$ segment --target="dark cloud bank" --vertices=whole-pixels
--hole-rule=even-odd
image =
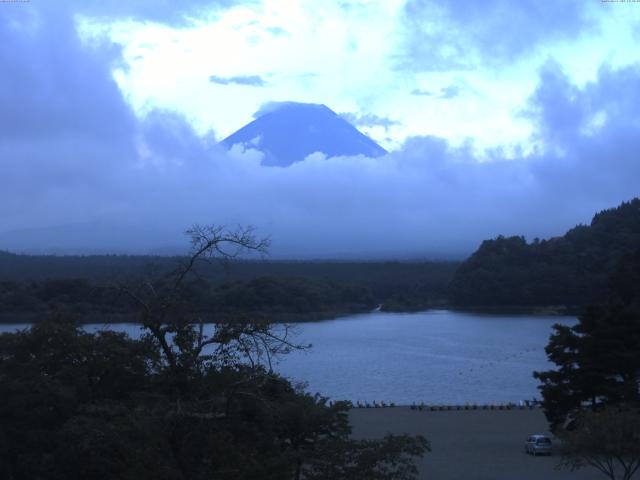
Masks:
[[[286,168],[260,167],[261,153],[253,150],[227,153],[216,146],[213,136],[198,137],[183,118],[171,112],[155,111],[140,120],[134,115],[111,76],[110,67],[119,60],[119,52],[111,45],[81,45],[69,16],[59,10],[30,7],[0,17],[0,179],[0,231],[70,225],[59,229],[0,236],[6,243],[0,247],[75,247],[149,250],[161,246],[180,245],[180,232],[193,223],[255,224],[261,233],[273,235],[273,256],[312,257],[413,257],[458,256],[472,251],[483,238],[515,234],[544,237],[559,234],[579,222],[588,222],[593,212],[638,195],[640,174],[640,67],[613,69],[603,65],[596,81],[580,89],[571,84],[558,65],[549,62],[540,73],[539,86],[524,113],[536,123],[540,148],[533,154],[508,159],[499,149],[489,153],[490,161],[478,163],[471,145],[455,148],[439,137],[410,138],[401,150],[379,158],[354,157],[324,159],[317,155]],[[19,237],[21,246],[6,244]]]

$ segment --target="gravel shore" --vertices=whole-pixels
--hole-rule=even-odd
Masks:
[[[364,408],[351,410],[350,418],[355,438],[378,438],[387,433],[423,434],[431,443],[432,451],[419,461],[420,478],[432,480],[599,480],[606,478],[594,469],[587,468],[574,472],[556,469],[559,459],[558,455],[533,457],[524,453],[524,442],[528,435],[538,433],[548,434],[548,427],[541,409],[434,411],[411,410],[408,406],[391,408]]]

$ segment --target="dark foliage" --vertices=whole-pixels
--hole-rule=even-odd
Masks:
[[[371,478],[415,479],[414,456],[421,456],[429,447],[423,438],[400,436],[372,442],[350,440],[346,403],[329,404],[325,398],[310,395],[292,387],[289,382],[261,367],[231,362],[222,349],[196,363],[181,363],[182,369],[176,369],[166,362],[150,336],[137,341],[115,332],[86,333],[70,321],[46,321],[20,333],[0,335],[0,470],[2,477],[10,480],[65,479],[195,479],[199,478],[244,479],[276,479],[295,478],[298,470],[308,472],[305,478],[332,479]],[[240,338],[231,334],[224,348],[235,348]],[[355,478],[348,472],[359,472]]]
[[[609,301],[605,304],[593,305],[586,308],[575,326],[554,325],[554,332],[546,349],[549,358],[559,369],[533,373],[542,383],[541,390],[544,400],[545,412],[553,428],[565,425],[578,417],[584,409],[597,410],[605,405],[614,404],[640,405],[640,285],[637,281],[640,274],[640,250],[623,257],[611,276]]]
[[[214,284],[204,279],[190,280],[183,285],[182,294],[189,303],[191,311],[199,312],[210,320],[228,318],[238,313],[267,315],[274,320],[284,316],[287,320],[295,319],[304,320],[310,313],[329,317],[335,314],[369,311],[377,305],[370,290],[364,287],[337,284],[333,282],[298,278],[259,277],[255,279]],[[0,314],[11,322],[13,314],[39,317],[43,314],[54,312],[71,312],[82,317],[84,321],[118,321],[119,318],[133,320],[132,316],[137,314],[137,305],[114,284],[93,284],[85,279],[51,279],[38,282],[0,282]]]
[[[616,405],[606,407],[598,411],[589,411],[582,414],[572,429],[560,432],[563,443],[561,466],[572,470],[576,470],[588,466],[595,468],[611,480],[631,480],[640,468],[640,411],[637,406]]]
[[[640,310],[640,250],[622,255],[617,266],[611,269],[609,296],[607,303],[587,307],[574,327],[556,325],[545,352],[558,369],[542,372],[534,372],[534,377],[540,380],[544,410],[552,430],[563,439],[563,466],[575,470],[588,465],[596,469],[612,480],[618,479],[631,480],[640,465]]]
[[[532,306],[549,305],[582,306],[606,301],[610,292],[608,278],[621,264],[621,260],[640,249],[640,199],[634,199],[613,209],[603,211],[595,215],[589,226],[577,226],[561,237],[527,243],[524,237],[499,237],[493,240],[484,241],[480,247],[457,271],[451,285],[451,296],[454,303],[463,306]]]
[[[232,261],[224,265],[198,261],[199,276],[188,280],[183,287],[183,294],[189,298],[190,308],[211,319],[232,318],[235,314],[264,315],[275,321],[299,321],[329,318],[342,314],[370,311],[380,303],[386,311],[407,311],[424,309],[446,303],[447,288],[457,264],[449,263],[422,263],[256,262]],[[116,287],[122,283],[162,277],[173,271],[184,258],[107,256],[97,257],[35,257],[5,253],[0,256],[0,321],[35,321],[52,312],[72,312],[84,322],[109,322],[132,321],[137,312],[136,304]]]
[[[227,230],[221,227],[196,227],[190,231],[194,253],[169,274],[118,289],[139,309],[143,333],[140,340],[132,340],[124,334],[108,332],[87,333],[65,317],[36,324],[29,330],[0,336],[0,475],[9,480],[71,479],[192,480],[209,478],[241,480],[313,478],[319,480],[364,478],[412,480],[417,474],[413,460],[428,451],[429,445],[423,437],[391,436],[379,441],[352,441],[347,415],[349,406],[346,402],[329,403],[325,397],[310,395],[271,371],[271,358],[299,347],[289,341],[287,327],[244,318],[232,323],[217,323],[205,332],[203,319],[189,307],[197,295],[191,287],[198,278],[194,271],[196,260],[214,256],[229,257],[241,249],[263,251],[268,243],[253,236],[251,229]],[[56,282],[41,291],[43,296],[50,299],[69,294],[67,287],[87,294],[86,283],[72,281],[63,288]]]
[[[580,322],[573,327],[554,325],[554,332],[546,349],[549,359],[558,366],[557,370],[535,373],[535,377],[542,382],[541,390],[544,400],[543,405],[547,416],[553,428],[564,425],[578,416],[584,408],[597,409],[602,405],[612,403],[637,403],[640,399],[638,388],[638,380],[640,376],[640,311],[637,306],[597,306],[589,307],[580,318]]]

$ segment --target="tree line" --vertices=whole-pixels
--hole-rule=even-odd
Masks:
[[[492,240],[486,240],[458,269],[450,286],[450,298],[453,304],[463,306],[524,306],[559,305],[580,308],[590,304],[605,302],[610,294],[609,278],[624,257],[640,249],[640,199],[636,198],[617,207],[597,213],[588,226],[580,225],[567,232],[564,236],[543,240],[535,239],[529,243],[522,237],[509,237],[499,236]]]
[[[192,307],[213,320],[233,316],[238,313],[267,315],[276,321],[299,321],[331,318],[338,315],[370,311],[381,304],[387,311],[415,311],[447,303],[447,287],[458,264],[445,262],[266,262],[227,259],[225,263],[198,261],[198,277],[189,279],[184,286],[184,294],[189,296]],[[131,321],[136,312],[135,305],[118,287],[124,283],[165,276],[185,259],[180,257],[128,257],[116,256],[62,257],[34,257],[0,252],[0,321],[33,320],[48,312],[72,312],[86,321],[104,322]]]

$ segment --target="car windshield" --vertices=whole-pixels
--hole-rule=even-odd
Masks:
[[[546,438],[539,438],[536,443],[539,445],[550,445],[551,443],[550,439]]]

